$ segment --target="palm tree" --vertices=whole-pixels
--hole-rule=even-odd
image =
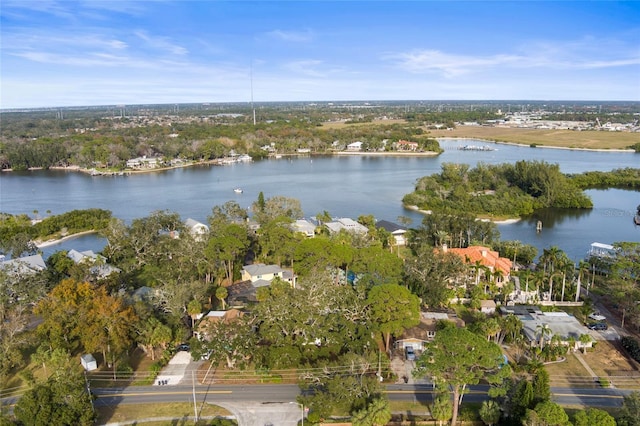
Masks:
[[[539,336],[539,348],[542,349],[544,348],[544,343],[545,337],[550,335],[553,333],[548,324],[539,324],[536,328],[537,331]]]
[[[216,297],[222,304],[222,309],[225,310],[226,308],[226,302],[225,300],[228,295],[228,291],[226,287],[220,286],[216,289],[215,295]]]
[[[586,334],[582,334],[579,336],[579,340],[581,344],[583,351],[583,353],[586,353],[587,344],[593,341],[590,335]]]

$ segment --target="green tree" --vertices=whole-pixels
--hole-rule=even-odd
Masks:
[[[15,417],[23,424],[36,426],[57,425],[94,425],[95,413],[92,406],[91,397],[87,391],[83,377],[77,369],[71,368],[59,374],[53,376],[43,382],[37,383],[18,400],[14,410]]]
[[[497,423],[501,416],[501,410],[499,404],[493,400],[483,401],[483,402],[479,412],[479,415],[481,419],[486,425],[491,426]]]
[[[621,426],[640,426],[640,392],[634,391],[629,394],[623,397],[623,402],[621,411],[621,415],[618,424]]]
[[[587,408],[589,409],[579,411],[575,413],[574,422],[574,426],[616,426],[616,422],[615,418],[605,411],[600,409],[594,408]]]
[[[545,426],[564,426],[569,424],[569,417],[563,408],[556,403],[550,401],[546,401],[537,404],[534,410],[541,424]]]
[[[533,399],[532,404],[536,404],[542,402],[549,401],[551,398],[550,382],[549,375],[545,369],[539,369],[535,374],[532,385],[533,389]]]
[[[420,303],[418,297],[414,295],[405,287],[395,284],[384,284],[375,286],[371,289],[367,298],[367,303],[370,310],[370,317],[373,322],[382,333],[384,338],[385,349],[390,352],[390,344],[391,336],[399,336],[407,329],[419,324],[420,320]]]
[[[448,392],[439,391],[434,398],[433,404],[431,408],[431,414],[434,420],[437,420],[440,426],[445,422],[451,419],[453,414],[453,405],[449,396]]]
[[[245,227],[237,224],[228,224],[211,237],[205,250],[205,256],[213,261],[219,261],[223,263],[227,282],[233,282],[235,274],[235,266],[237,262],[243,262],[246,253],[250,246],[250,241]]]
[[[416,362],[417,367],[413,374],[417,377],[431,376],[436,383],[444,383],[449,385],[452,391],[453,401],[452,425],[456,423],[461,397],[467,385],[477,384],[482,378],[497,373],[504,360],[500,347],[493,342],[489,342],[483,337],[461,328],[446,328],[437,332],[433,341],[427,344],[423,353]]]
[[[228,296],[228,290],[227,288],[222,286],[218,286],[216,289],[215,295],[217,299],[221,302],[222,308],[224,311],[226,307],[226,299]]]
[[[392,418],[388,400],[382,397],[378,397],[373,400],[363,409],[354,413],[352,416],[352,422],[353,426],[385,426]]]

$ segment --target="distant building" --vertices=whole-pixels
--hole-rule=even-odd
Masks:
[[[418,149],[418,143],[404,140],[400,140],[394,145],[396,145],[396,149],[400,151],[417,151]]]
[[[291,228],[296,232],[299,232],[303,234],[307,237],[311,238],[315,236],[316,225],[305,219],[299,219],[291,224]]]
[[[354,142],[347,145],[347,151],[361,151],[362,149],[363,142],[359,141],[355,142]]]

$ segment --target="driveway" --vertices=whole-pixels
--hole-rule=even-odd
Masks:
[[[229,410],[235,417],[239,426],[285,426],[289,425],[294,426],[298,424],[302,417],[302,413],[300,405],[294,402],[275,402],[271,403],[267,402],[262,403],[252,402],[240,403],[242,402],[215,402],[215,404]]]

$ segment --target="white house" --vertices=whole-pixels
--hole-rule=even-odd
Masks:
[[[347,145],[347,151],[361,151],[363,143],[364,142],[358,141],[356,142],[354,142]]]
[[[209,231],[209,227],[206,225],[191,218],[188,218],[185,222],[186,227],[194,238],[199,239],[203,238]]]
[[[381,220],[375,223],[376,228],[382,228],[391,233],[394,238],[395,243],[393,243],[397,246],[406,246],[406,239],[405,235],[408,229],[402,227],[399,225],[389,221]]]
[[[295,277],[292,272],[292,271],[284,269],[276,265],[267,265],[259,263],[260,264],[245,265],[241,271],[242,281],[250,281],[254,287],[268,286],[277,277],[284,281],[288,282],[295,286]]]
[[[307,237],[311,238],[315,236],[315,232],[316,226],[308,220],[304,219],[299,219],[291,224],[291,228],[296,232],[302,233]]]

